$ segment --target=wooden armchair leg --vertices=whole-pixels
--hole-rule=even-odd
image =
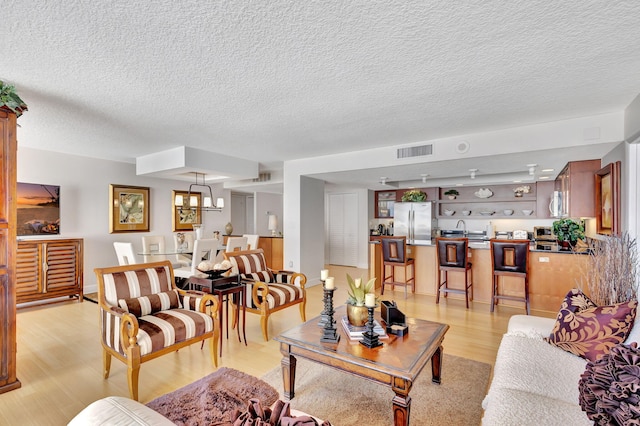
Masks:
[[[300,314],[302,321],[302,322],[306,322],[306,300],[303,300],[300,304],[299,308],[300,310]]]
[[[138,402],[138,389],[139,379],[140,363],[134,364],[129,363],[128,366],[127,373],[129,390],[130,394],[130,398]]]
[[[260,321],[263,337],[265,341],[268,341],[268,315],[264,314],[263,314]]]
[[[219,339],[218,337],[214,335],[213,337],[209,338],[209,343],[211,356],[214,367],[218,367],[218,345]]]
[[[106,380],[108,378],[110,374],[111,360],[111,355],[107,350],[103,348],[103,376]]]

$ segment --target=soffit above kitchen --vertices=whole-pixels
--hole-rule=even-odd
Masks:
[[[102,2],[42,2],[37,8],[28,2],[12,0],[3,3],[4,32],[0,79],[15,85],[30,111],[19,119],[18,146],[132,163],[138,158],[184,146],[258,163],[260,172],[281,170],[284,161],[423,141],[621,111],[640,93],[640,25],[640,2],[590,2],[570,0],[559,2],[503,1],[463,2],[410,0],[306,2],[287,0],[276,2],[133,2],[117,0]]]

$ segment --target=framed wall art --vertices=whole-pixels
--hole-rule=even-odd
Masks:
[[[620,235],[620,211],[621,207],[620,200],[620,175],[621,162],[611,163],[597,171],[595,175],[596,183],[595,187],[596,219],[597,234],[610,235]]]
[[[17,236],[38,235],[47,235],[60,234],[60,186],[56,185],[40,184],[18,182],[16,187],[17,201]]]
[[[200,192],[192,192],[176,190],[172,190],[172,203],[173,208],[172,212],[173,231],[193,231],[193,224],[202,224],[201,213],[201,209],[196,207],[202,206],[202,197]]]
[[[129,186],[123,185],[110,184],[110,229],[110,233],[134,232],[148,232],[150,228],[149,223],[150,212],[149,193],[150,191],[148,187]]]

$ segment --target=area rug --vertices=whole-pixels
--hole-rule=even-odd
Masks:
[[[392,401],[394,394],[391,388],[297,357],[295,396],[291,401],[291,407],[329,421],[335,426],[363,425],[372,426],[393,424]],[[431,366],[429,362],[415,382],[410,393],[412,400],[410,415],[410,425],[480,425],[482,413],[481,403],[488,387],[491,370],[491,365],[445,354],[442,367],[442,383],[438,385],[431,382]],[[284,401],[281,368],[277,367],[264,375],[262,379],[276,388]]]
[[[215,372],[184,387],[155,399],[146,405],[166,417],[177,425],[202,426],[229,420],[236,410],[246,410],[249,399],[256,398],[260,400],[263,406],[271,406],[278,398],[278,391],[268,384],[255,377],[231,368],[221,367]]]

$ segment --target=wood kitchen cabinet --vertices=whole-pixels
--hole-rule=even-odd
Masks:
[[[569,162],[558,175],[555,181],[555,190],[561,192],[562,196],[562,210],[561,217],[595,217],[595,174],[601,167],[601,159],[595,159],[589,160]]]
[[[27,240],[18,242],[16,262],[16,285],[17,303],[37,301],[64,296],[77,297],[79,301],[83,301],[83,239],[48,239],[46,240]]]
[[[375,218],[394,218],[394,205],[396,201],[396,190],[392,191],[375,191]]]

